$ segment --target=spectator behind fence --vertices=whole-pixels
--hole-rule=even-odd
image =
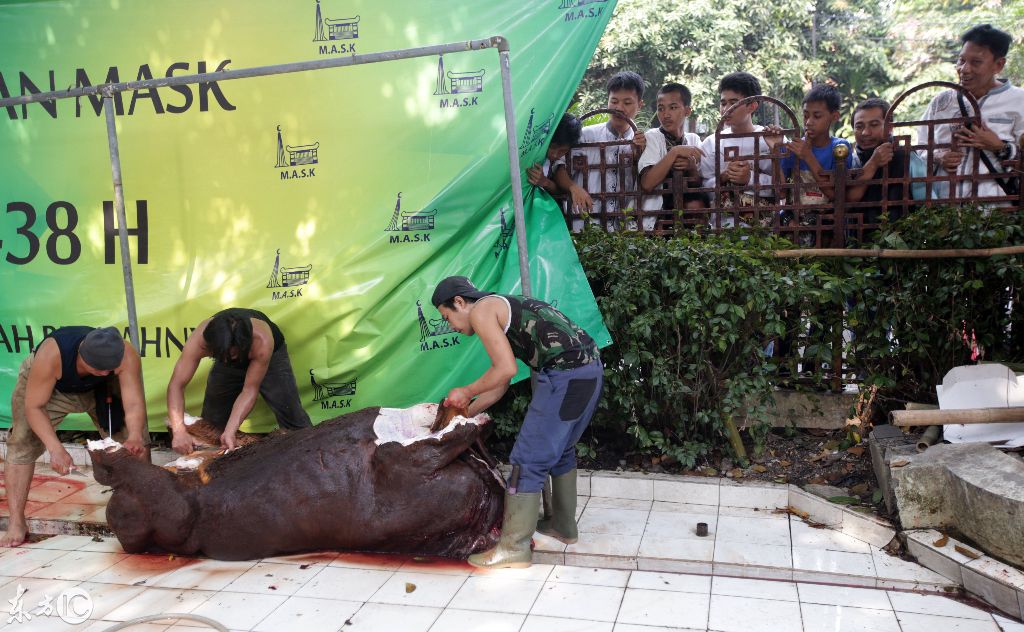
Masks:
[[[961,37],[962,47],[955,65],[960,85],[977,99],[982,123],[978,126],[940,124],[934,125],[934,144],[953,144],[953,148],[933,151],[936,164],[930,165],[932,172],[942,175],[955,172],[962,176],[971,176],[974,170],[973,151],[979,151],[979,174],[1004,172],[1002,161],[1016,159],[1018,155],[1017,143],[1024,132],[1024,89],[1013,86],[1009,80],[996,77],[1004,68],[1012,39],[1009,34],[984,23],[967,30]],[[925,120],[957,118],[974,114],[970,102],[959,91],[947,90],[936,96],[930,103],[924,116]],[[978,196],[1014,195],[1019,189],[1019,178],[1006,177],[979,182]],[[970,179],[958,183],[957,197],[971,196],[973,189]],[[927,143],[928,125],[918,128],[918,143]],[[922,157],[927,160],[926,151],[922,150]]]
[[[688,187],[699,188],[701,184],[699,167],[703,153],[700,147],[701,139],[697,134],[685,132],[685,123],[692,111],[690,90],[680,83],[668,83],[661,88],[657,96],[657,115],[660,126],[645,132],[647,142],[638,164],[641,191],[648,194],[655,189],[674,171],[685,172]],[[695,209],[706,208],[709,200],[705,193],[697,192],[684,193],[681,204],[676,204],[673,195],[643,195],[641,206],[643,211],[673,210],[679,208]],[[643,230],[652,230],[655,226],[656,215],[643,216]]]
[[[565,157],[573,146],[579,143],[581,135],[582,126],[578,118],[571,114],[565,113],[556,128],[549,144],[543,164],[535,164],[527,170],[527,178],[530,184],[540,187],[552,194],[568,193],[568,191],[562,191],[552,179],[554,164]]]
[[[790,141],[784,148],[780,166],[784,176],[801,182],[799,203],[807,205],[823,205],[832,199],[834,194],[832,183],[835,165],[834,149],[838,145],[849,145],[848,141],[831,136],[831,129],[840,117],[841,97],[835,87],[825,84],[817,84],[804,96],[802,109],[805,132],[802,138]],[[851,167],[852,156],[847,154],[846,167]]]
[[[766,142],[752,136],[742,137],[719,138],[715,133],[703,140],[702,148],[701,175],[704,188],[715,188],[720,181],[723,186],[729,184],[746,185],[736,200],[730,192],[725,192],[724,199],[717,201],[720,206],[752,206],[756,195],[760,197],[771,197],[772,169],[769,153],[771,148]],[[745,98],[762,95],[760,83],[757,78],[747,72],[734,72],[723,77],[718,85],[720,112],[725,117],[725,112]],[[763,131],[763,126],[753,124],[752,117],[759,105],[757,101],[736,108],[723,122],[722,133],[753,133]],[[755,166],[752,159],[727,159],[727,149],[737,148],[739,156],[753,156],[756,148],[761,157]],[[721,224],[724,228],[734,226],[734,217],[722,217]]]
[[[635,135],[629,122],[633,120],[643,106],[644,80],[636,72],[624,71],[611,76],[607,84],[607,108],[620,111],[627,117],[611,116],[607,122],[583,127],[580,143],[588,143],[630,140],[633,144],[612,146],[603,149],[607,164],[618,165],[620,154],[628,155],[629,159],[622,180],[624,187],[620,183],[620,170],[616,168],[606,170],[603,183],[599,167],[602,150],[597,147],[577,148],[556,163],[554,180],[561,189],[569,192],[571,197],[571,211],[575,214],[581,213],[620,212],[636,205],[636,196],[627,196],[620,209],[620,199],[610,196],[603,205],[599,199],[596,204],[589,193],[636,192],[636,185],[633,166],[647,143],[644,134]],[[575,155],[584,155],[589,168],[586,187],[582,187],[583,181],[582,174],[575,174],[575,180],[569,176],[564,164]],[[573,231],[579,231],[583,225],[581,220],[573,220]]]
[[[890,107],[888,102],[879,98],[869,98],[857,105],[853,114],[853,125],[855,137],[855,146],[852,159],[852,168],[861,170],[849,183],[846,198],[848,202],[879,202],[883,200],[898,202],[905,199],[919,199],[923,197],[924,183],[911,184],[911,195],[906,195],[902,180],[908,168],[910,177],[920,177],[924,175],[925,164],[915,152],[909,152],[894,145],[891,130],[886,121],[886,115]],[[864,224],[876,224],[880,222],[883,208],[880,204],[850,208],[847,212],[848,217],[852,214],[862,214]],[[906,205],[894,204],[887,206],[887,217],[889,221],[896,221],[911,209],[908,201]],[[887,189],[883,194],[882,176],[890,178]]]

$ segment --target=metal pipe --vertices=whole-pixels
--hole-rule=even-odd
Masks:
[[[508,151],[509,155],[514,217],[519,258],[522,294],[528,297],[532,296],[532,289],[529,271],[528,249],[526,235],[524,206],[518,140],[512,91],[510,71],[509,53],[505,42],[504,48],[499,47],[499,62],[501,74]]]
[[[941,426],[929,426],[918,440],[917,443],[917,449],[919,452],[923,452],[940,440],[942,430]]]
[[[121,167],[115,119],[113,97],[115,90],[109,88],[103,92],[103,97],[114,192],[114,203],[118,226],[118,233],[127,307],[130,339],[133,346],[141,353],[140,341],[130,250],[128,240],[126,215],[124,201]]]
[[[272,65],[191,75],[185,75],[66,89],[57,91],[25,95],[0,100],[0,108],[16,105],[58,99],[104,94],[104,90],[112,90],[111,94],[118,92],[201,83],[212,83],[236,79],[274,75],[357,65],[436,55],[505,46],[507,53],[507,41],[502,36],[446,44],[340,57]]]
[[[968,258],[982,258],[1024,254],[1024,246],[1009,246],[1003,247],[976,249],[893,249],[871,248],[866,249],[846,248],[829,248],[778,250],[772,251],[771,255],[776,258],[825,257],[904,259]]]

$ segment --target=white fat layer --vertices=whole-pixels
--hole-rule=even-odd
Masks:
[[[167,464],[163,467],[173,467],[179,470],[195,470],[202,464],[203,460],[199,458],[190,458],[183,456]]]
[[[374,432],[377,437],[375,443],[379,445],[390,442],[397,442],[404,446],[427,439],[440,438],[457,427],[466,424],[484,425],[490,418],[482,414],[472,418],[456,416],[446,428],[434,433],[429,432],[437,414],[438,404],[429,403],[416,405],[405,409],[381,408],[373,426]]]
[[[201,417],[196,417],[191,415],[187,413],[184,413],[183,420],[185,426],[190,426],[197,422]]]
[[[122,448],[122,444],[109,437],[107,437],[99,441],[87,440],[87,449],[91,451],[106,450],[111,451]]]

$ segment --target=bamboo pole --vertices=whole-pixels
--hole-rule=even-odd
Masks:
[[[1001,423],[1024,422],[1024,407],[1010,407],[1006,408],[989,408],[933,410],[914,410],[892,411],[891,416],[893,425],[902,426],[923,426],[957,424]]]
[[[972,258],[983,258],[1024,254],[1024,245],[978,249],[936,249],[932,250],[888,249],[875,248],[869,249],[853,249],[831,248],[779,250],[772,251],[772,256],[776,258],[827,257],[906,259]]]

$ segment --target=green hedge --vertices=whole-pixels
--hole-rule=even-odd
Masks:
[[[964,345],[962,331],[973,332],[987,360],[1014,361],[1024,357],[1024,336],[1019,293],[1024,284],[1024,258],[913,260],[773,258],[769,251],[793,246],[773,236],[739,231],[719,236],[684,235],[671,239],[649,238],[633,232],[607,233],[593,228],[575,237],[578,252],[614,343],[602,352],[606,368],[605,392],[591,431],[577,449],[591,458],[600,450],[625,450],[672,456],[687,467],[712,450],[727,447],[727,419],[753,424],[756,444],[775,387],[782,382],[780,367],[764,352],[770,343],[787,337],[822,364],[831,361],[831,326],[845,315],[845,327],[856,333],[842,349],[867,382],[880,385],[881,401],[892,408],[903,400],[934,401],[934,384],[953,366],[970,362],[971,349]],[[949,208],[924,210],[879,232],[875,244],[893,248],[981,248],[1024,243],[1019,215]],[[515,435],[528,403],[529,385],[521,384],[494,409],[499,437],[507,439]],[[829,376],[821,370],[814,377],[822,384]]]

